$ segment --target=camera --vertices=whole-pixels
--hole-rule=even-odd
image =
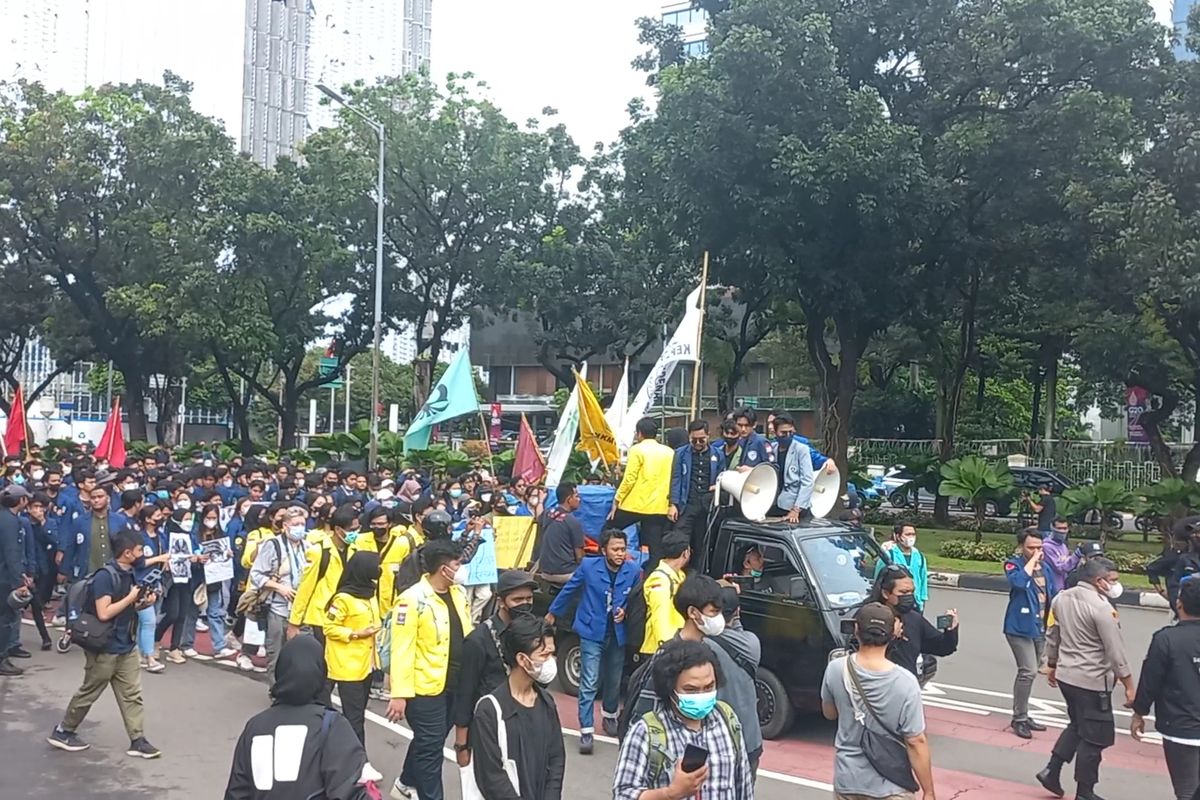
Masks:
[[[163,588],[163,574],[161,569],[155,568],[146,573],[137,583],[143,597],[151,593],[161,596]]]

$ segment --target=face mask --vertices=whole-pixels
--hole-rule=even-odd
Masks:
[[[382,501],[381,505],[386,508],[390,509],[395,507],[397,501],[391,500]]]
[[[717,694],[714,690],[693,694],[676,694],[676,701],[680,713],[687,718],[695,720],[701,720],[708,716],[715,707],[717,700]]]
[[[203,524],[206,529],[215,529],[217,526],[217,520],[205,519]]]
[[[25,478],[22,473],[17,473],[11,479],[13,483],[19,485],[24,484]]]
[[[158,498],[162,500],[167,500],[169,497],[169,492],[165,490],[157,490],[155,493]]]
[[[705,636],[712,637],[718,636],[724,632],[726,626],[724,616],[721,614],[711,617],[702,614],[697,624],[700,630]]]
[[[736,444],[740,441],[738,437],[729,437],[727,436],[722,438],[724,442],[727,446],[732,446]]]
[[[176,506],[177,508],[186,510],[190,510],[192,506],[191,500],[185,497],[177,501]]]
[[[383,538],[387,536],[389,530],[388,526],[378,526],[372,527],[372,531],[376,538]]]
[[[464,585],[468,575],[468,568],[464,565],[460,565],[450,578],[452,584]]]
[[[897,600],[896,609],[898,613],[903,613],[914,610],[916,607],[915,594],[907,594],[905,595],[900,595]]]
[[[305,537],[306,530],[305,525],[302,524],[298,525],[291,525],[286,528],[286,533],[288,537],[294,540],[301,540]]]
[[[901,543],[904,548],[910,549],[914,547],[916,542],[916,536],[902,536],[901,539]]]
[[[508,607],[509,614],[513,615],[525,613],[532,613],[533,605],[532,601],[525,603],[523,603]]]
[[[186,521],[181,521],[179,524],[180,529],[185,532],[189,532],[193,529],[194,525],[194,520],[188,520]]]
[[[551,657],[535,666],[532,670],[526,670],[537,684],[547,685],[553,682],[557,675],[557,663],[555,658]]]
[[[355,543],[359,536],[359,532],[355,530],[356,531],[348,531],[345,533],[344,540],[347,545],[351,545]]]
[[[1056,541],[1062,543],[1066,543],[1069,535],[1069,532],[1052,531],[1052,538]]]
[[[463,493],[462,489],[451,489],[449,492],[450,497],[455,500],[460,499]]]
[[[1119,598],[1123,595],[1124,587],[1119,581],[1116,581],[1109,585],[1109,586],[1105,593],[1107,597],[1114,600]]]
[[[750,572],[751,577],[756,578],[761,578],[764,572],[760,569],[751,569]]]
[[[36,469],[31,471],[31,478],[35,481],[39,481],[43,479],[45,474],[44,470]]]
[[[787,434],[777,435],[776,440],[779,445],[784,448],[789,447],[793,439],[793,434]]]
[[[492,498],[492,494],[489,492],[485,492],[480,495],[480,500],[485,504],[490,502]]]
[[[138,489],[138,484],[134,483],[128,483],[122,486],[124,491],[132,491]]]

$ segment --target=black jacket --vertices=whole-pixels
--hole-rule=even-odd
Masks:
[[[918,655],[949,656],[957,650],[958,642],[958,628],[943,632],[928,622],[921,612],[912,610],[900,615],[904,633],[901,638],[894,640],[888,649],[888,658],[896,664],[906,669],[919,678],[917,663]]]
[[[500,634],[507,628],[498,615],[495,615],[464,637],[455,702],[452,712],[452,723],[459,727],[469,727],[478,699],[506,681],[508,673],[501,657],[498,641]]]
[[[1133,709],[1143,716],[1149,714],[1153,705],[1156,718],[1155,727],[1161,734],[1186,739],[1200,739],[1200,672],[1196,669],[1200,659],[1200,620],[1185,620],[1173,626],[1164,627],[1154,634],[1143,664]]]
[[[529,725],[522,727],[515,718],[518,708],[506,679],[491,694],[497,700],[506,725],[509,758],[516,763],[521,792],[517,795],[503,768],[498,737],[498,726],[494,706],[489,702],[482,702],[471,724],[472,765],[477,785],[485,800],[561,800],[565,760],[565,749],[555,702],[549,692],[535,685],[540,700],[534,708],[537,713],[545,715],[538,726]],[[545,737],[537,737],[535,727],[545,731]]]
[[[19,519],[9,508],[0,509],[0,589],[5,595],[13,589],[23,584],[23,576],[25,564],[25,555],[24,530]]]

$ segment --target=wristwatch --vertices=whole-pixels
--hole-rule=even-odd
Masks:
[[[456,753],[466,752],[470,750],[469,744],[462,744],[454,743],[453,748]]]

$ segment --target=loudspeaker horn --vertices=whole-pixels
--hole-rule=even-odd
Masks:
[[[840,473],[833,461],[829,460],[822,467],[814,477],[814,485],[810,508],[813,517],[818,519],[826,517],[833,508],[837,500],[841,482]]]
[[[778,489],[777,473],[771,465],[761,464],[749,471],[743,472],[732,470],[722,472],[718,477],[719,490],[728,494],[738,503],[744,518],[753,521],[761,521],[774,504]]]

